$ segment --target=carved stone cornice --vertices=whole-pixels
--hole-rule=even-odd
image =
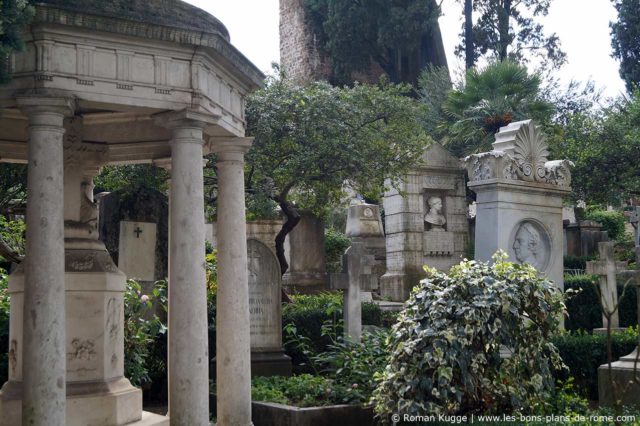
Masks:
[[[548,160],[549,150],[543,134],[531,119],[504,126],[497,135],[492,151],[468,156],[464,160],[471,183],[477,183],[496,179],[513,180],[558,186],[570,190],[571,180],[571,168],[574,164],[568,160]]]

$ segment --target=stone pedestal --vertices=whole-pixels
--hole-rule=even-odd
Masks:
[[[469,187],[477,194],[477,206],[475,240],[475,260],[489,261],[497,250],[508,252],[510,260],[530,264],[556,284],[559,288],[563,290],[563,243],[562,198],[570,193],[570,161],[547,161],[548,150],[543,135],[531,121],[527,120],[501,128],[496,137],[493,151],[470,156],[465,159],[470,177]]]
[[[372,273],[363,278],[361,284],[361,289],[364,297],[371,299],[372,292],[379,292],[381,277],[386,273],[386,250],[385,237],[380,213],[379,206],[371,204],[357,204],[349,207],[346,228],[346,236],[350,238],[353,242],[358,242],[363,244],[365,254],[373,256]]]
[[[326,271],[326,264],[324,248],[324,225],[319,219],[307,212],[303,212],[299,222],[289,235],[285,244],[285,248],[289,263],[289,269],[283,276],[283,286],[289,291],[294,293],[311,294],[328,290],[328,277]]]
[[[577,223],[570,223],[565,227],[566,241],[565,254],[571,256],[591,256],[597,253],[599,242],[604,242],[608,241],[608,235],[607,231],[602,231],[602,225],[596,222],[588,220],[584,220]]]

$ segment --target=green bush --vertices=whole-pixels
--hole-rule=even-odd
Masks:
[[[596,256],[564,256],[564,269],[577,270],[585,271],[586,267],[586,262],[589,261],[596,260]]]
[[[383,371],[388,362],[389,357],[388,340],[390,332],[388,329],[379,329],[372,333],[364,332],[360,344],[339,337],[334,343],[330,345],[327,351],[320,353],[314,358],[314,362],[319,366],[321,374],[331,379],[336,383],[353,390],[351,394],[352,400],[348,402],[367,402],[371,397],[376,385],[375,376]]]
[[[153,303],[166,303],[166,282],[157,282],[152,294],[148,295],[142,294],[141,286],[135,280],[127,280],[124,296],[124,337],[125,375],[133,385],[138,386],[151,382],[150,371],[153,348],[160,335],[166,334],[166,327],[156,315],[150,315]],[[155,368],[161,367],[155,364]]]
[[[328,228],[325,232],[325,241],[324,245],[327,268],[328,272],[342,272],[342,256],[346,250],[351,245],[351,241],[343,233],[332,228]]]
[[[610,240],[615,240],[624,234],[626,220],[624,214],[616,211],[596,210],[591,210],[586,213],[586,218],[600,223],[603,227],[602,231],[607,231]]]
[[[534,411],[546,404],[554,389],[553,370],[563,367],[555,346],[547,339],[559,327],[559,319],[564,310],[563,295],[552,282],[540,277],[533,267],[506,262],[506,254],[498,253],[491,263],[465,261],[451,268],[448,275],[426,267],[427,277],[412,292],[392,330],[390,362],[380,377],[380,384],[374,392],[375,409],[383,422],[389,423],[393,414],[425,414],[509,413],[519,410]],[[512,352],[508,358],[500,358],[501,347],[508,347]]]
[[[597,368],[607,362],[607,339],[605,334],[588,334],[580,331],[579,333],[564,333],[552,338],[552,342],[557,347],[563,362],[568,366],[568,372],[564,371],[557,374],[557,379],[565,379],[570,376],[574,378],[575,387],[579,394],[591,400],[598,400]],[[612,334],[612,353],[614,361],[632,352],[638,342],[637,331],[630,329],[624,332]]]
[[[309,339],[309,353],[314,355],[318,353],[327,351],[328,347],[333,343],[332,338],[327,332],[323,333],[323,327],[333,328],[332,334],[336,336],[342,334],[343,302],[343,296],[341,292],[326,293],[315,295],[292,295],[292,302],[283,306],[283,327],[287,330],[295,330],[295,335]],[[372,325],[380,327],[383,325],[383,313],[377,304],[364,302],[362,306],[362,319],[363,325]],[[309,357],[303,353],[296,341],[287,338],[285,342],[285,349],[287,354],[292,357],[294,365],[306,365],[309,361]]]
[[[350,403],[354,402],[353,394],[357,392],[355,388],[343,386],[328,378],[306,374],[302,374],[289,377],[276,376],[268,377],[257,377],[252,379],[252,399],[258,401],[273,402],[301,407],[324,406],[329,405]]]
[[[18,256],[24,256],[25,247],[26,225],[24,221],[20,220],[11,221],[7,220],[4,216],[0,215],[0,240]],[[0,265],[7,262],[7,266],[11,265],[0,255]]]
[[[579,293],[570,297],[566,301],[568,316],[564,324],[567,330],[581,330],[590,331],[596,328],[602,328],[602,309],[598,299],[594,283],[598,283],[598,277],[587,275],[579,275],[577,276],[566,276],[564,284],[566,290],[575,290]],[[637,324],[637,304],[636,287],[632,285],[628,285],[623,298],[624,283],[618,283],[618,296],[620,299],[618,310],[621,327],[625,327],[632,326]]]
[[[0,386],[8,380],[8,359],[9,337],[9,326],[10,304],[10,299],[8,293],[8,276],[6,271],[0,268]]]

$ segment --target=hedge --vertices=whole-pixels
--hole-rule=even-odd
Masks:
[[[603,334],[589,334],[581,332],[578,333],[567,333],[554,337],[552,341],[558,349],[561,357],[569,369],[569,372],[559,373],[556,379],[565,381],[570,376],[574,377],[576,390],[583,396],[591,400],[598,400],[598,388],[597,371],[599,366],[607,363],[607,337]],[[613,361],[617,361],[621,357],[632,352],[638,342],[637,332],[630,330],[624,332],[612,334],[612,347]]]
[[[292,295],[293,302],[283,306],[283,326],[285,327],[289,324],[293,324],[296,328],[299,335],[309,338],[312,344],[312,349],[316,352],[324,352],[331,343],[331,337],[322,335],[322,327],[327,321],[336,325],[339,336],[343,331],[340,321],[343,317],[343,298],[342,293],[322,293],[317,295]],[[362,307],[362,321],[363,325],[383,326],[383,315],[379,306],[373,303],[363,302]],[[297,348],[295,344],[286,342],[286,336],[284,336],[286,353],[291,356],[294,364],[298,365],[306,360],[304,356]]]
[[[569,315],[565,322],[565,328],[568,330],[581,330],[590,331],[596,328],[602,328],[602,310],[598,298],[595,287],[593,283],[598,281],[598,277],[587,275],[579,275],[577,276],[565,277],[565,291],[569,289],[579,290],[580,293],[570,298],[566,303]],[[624,296],[620,301],[618,313],[621,327],[637,326],[637,305],[636,286],[629,285]],[[618,297],[622,297],[624,283],[618,283]]]

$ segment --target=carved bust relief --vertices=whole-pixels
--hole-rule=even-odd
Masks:
[[[445,231],[446,218],[442,213],[443,209],[443,205],[442,198],[437,196],[432,196],[427,199],[427,206],[428,210],[424,217],[424,220],[428,227],[428,230],[435,231]]]
[[[550,239],[547,232],[539,223],[532,221],[523,221],[516,226],[516,231],[513,237],[511,246],[515,259],[520,263],[527,263],[531,265],[540,272],[544,272],[548,268],[550,253]]]

